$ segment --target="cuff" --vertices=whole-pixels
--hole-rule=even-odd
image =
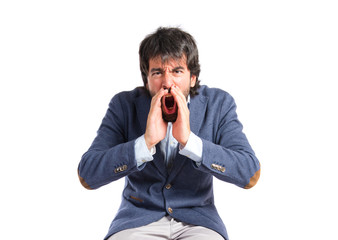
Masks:
[[[187,157],[196,162],[197,166],[201,166],[200,165],[202,161],[203,145],[203,144],[201,139],[196,135],[192,132],[191,132],[188,139],[186,146],[184,147],[181,145],[180,144],[179,151],[180,149],[179,154],[183,155]]]
[[[153,160],[153,156],[156,152],[156,148],[155,146],[153,147],[149,150],[145,142],[144,134],[135,140],[134,150],[135,148],[135,158],[137,165],[137,167],[139,167],[143,164],[145,163]]]

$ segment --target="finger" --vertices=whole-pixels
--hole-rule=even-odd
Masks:
[[[187,108],[187,105],[186,98],[183,93],[178,87],[174,86],[173,85],[171,92],[179,108],[183,110],[183,109]]]
[[[177,88],[173,88],[172,92],[172,96],[173,95],[178,107],[178,111],[179,117],[188,118],[189,116],[189,110],[187,104],[186,98],[180,89],[176,87]]]
[[[163,96],[168,93],[168,90],[166,89],[160,89],[154,96],[152,99],[152,101],[151,105],[153,106],[155,105],[157,107],[161,107],[161,100],[162,96]]]

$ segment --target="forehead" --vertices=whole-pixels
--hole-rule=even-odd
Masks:
[[[178,59],[170,58],[164,59],[160,57],[151,58],[149,61],[149,69],[156,68],[166,68],[168,67],[173,68],[178,67],[182,67],[187,69],[186,60],[185,56],[182,56],[184,57]]]

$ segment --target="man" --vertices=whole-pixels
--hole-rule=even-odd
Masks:
[[[214,205],[212,176],[246,189],[253,187],[258,180],[260,173],[260,165],[243,132],[241,123],[237,119],[235,102],[229,94],[219,89],[214,89],[199,85],[200,68],[197,47],[191,35],[177,28],[160,28],[155,32],[147,36],[140,45],[140,67],[144,85],[131,91],[120,93],[113,97],[94,141],[89,149],[82,157],[78,170],[81,184],[88,189],[95,189],[125,176],[125,186],[122,196],[122,203],[105,239],[158,239],[213,240],[228,239],[225,227]],[[166,122],[164,116],[174,114],[176,118]]]

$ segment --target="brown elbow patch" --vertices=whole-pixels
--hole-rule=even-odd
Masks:
[[[132,196],[130,196],[130,198],[140,202],[143,203],[144,201],[142,199]]]
[[[84,187],[89,190],[93,190],[92,189],[85,181],[79,174],[78,172],[78,175],[80,182],[82,185]]]
[[[249,189],[256,185],[256,184],[258,181],[260,177],[260,170],[262,169],[259,169],[250,179],[249,183],[243,188],[248,189]]]

